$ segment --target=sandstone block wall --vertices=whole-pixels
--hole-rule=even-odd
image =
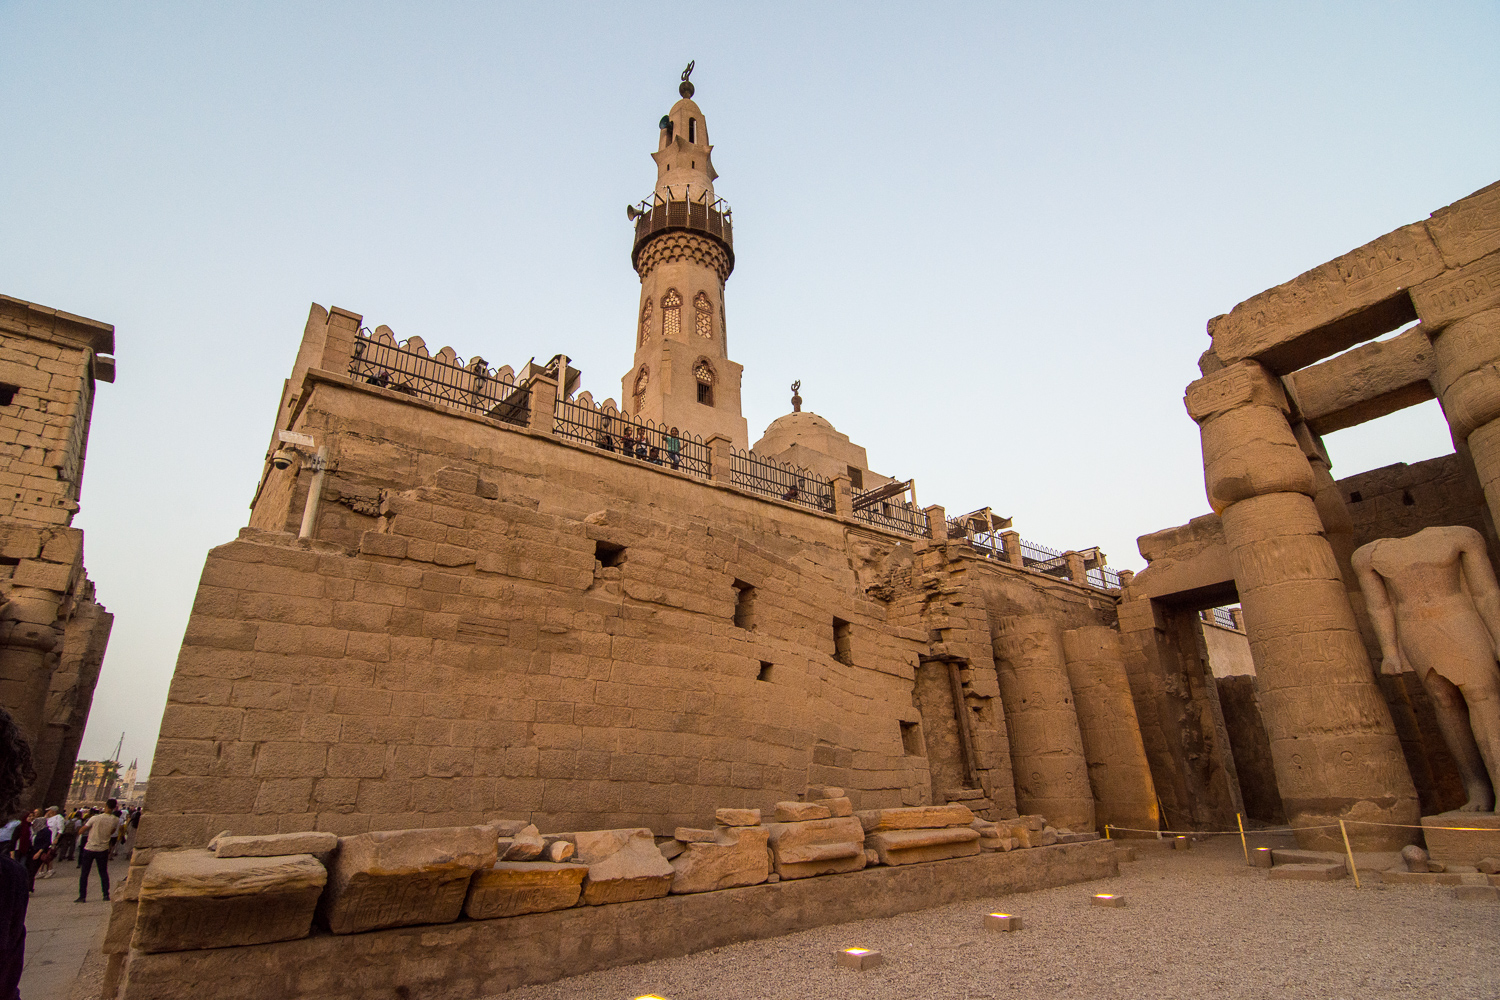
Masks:
[[[96,381],[114,381],[113,327],[6,296],[0,296],[0,603],[0,706],[11,712],[32,744],[38,780],[23,796],[22,807],[64,801],[112,619],[97,602],[83,569],[83,532],[70,526],[77,511]]]

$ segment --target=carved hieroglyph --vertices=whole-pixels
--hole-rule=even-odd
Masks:
[[[1459,768],[1468,799],[1462,810],[1490,812],[1495,806],[1494,786],[1500,779],[1500,671],[1496,658],[1500,645],[1500,590],[1481,535],[1471,527],[1429,527],[1403,539],[1380,539],[1359,548],[1352,559],[1383,654],[1382,673],[1398,673],[1407,665],[1414,670],[1432,699],[1439,726]]]

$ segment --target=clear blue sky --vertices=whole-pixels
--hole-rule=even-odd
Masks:
[[[1500,4],[749,5],[0,3],[0,292],[116,324],[120,379],[99,390],[80,516],[90,571],[117,623],[82,753],[148,757],[204,553],[243,526],[278,397],[311,302],[346,307],[406,335],[502,364],[569,353],[596,397],[615,396],[629,361],[638,290],[623,207],[651,190],[656,127],[688,58],[716,148],[718,191],[735,207],[737,266],[727,291],[730,356],[745,365],[744,400],[752,436],[789,407],[788,383],[800,377],[807,405],[865,446],[876,471],[916,479],[919,499],[957,512],[986,505],[1013,516],[1024,537],[1057,548],[1101,545],[1117,566],[1139,567],[1135,536],[1205,513],[1197,435],[1181,404],[1212,314],[1500,178]],[[1439,411],[1434,404],[1329,438],[1337,476],[1451,451]]]

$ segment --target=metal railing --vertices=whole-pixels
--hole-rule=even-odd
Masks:
[[[1097,589],[1106,590],[1121,590],[1121,582],[1118,572],[1106,566],[1086,570],[1086,577],[1089,585]]]
[[[358,381],[447,406],[492,416],[513,423],[526,423],[528,409],[525,398],[516,396],[526,390],[515,385],[514,376],[506,369],[489,369],[482,358],[476,357],[466,363],[446,348],[436,356],[429,355],[421,338],[415,337],[401,343],[382,332],[372,333],[363,327],[357,333],[348,370],[350,375]]]
[[[640,254],[646,243],[657,234],[673,230],[684,230],[702,233],[720,241],[726,250],[731,271],[734,263],[732,210],[724,199],[720,198],[708,203],[706,190],[696,199],[690,196],[684,200],[668,200],[655,193],[630,208],[635,221],[635,234],[632,252],[632,263],[638,266]]]
[[[949,538],[964,538],[974,550],[988,558],[1004,560],[1008,557],[1001,531],[973,530],[963,518],[948,517]]]
[[[595,409],[587,405],[559,398],[554,405],[553,431],[555,435],[569,441],[704,479],[711,479],[711,451],[698,436],[681,432],[675,435],[647,420],[634,419],[624,415]]]
[[[1200,612],[1200,617],[1204,622],[1228,629],[1239,630],[1240,626],[1236,623],[1234,615],[1229,608],[1218,607]]]
[[[831,482],[802,467],[756,455],[752,452],[731,448],[731,486],[781,500],[797,503],[827,513],[834,512],[834,500]]]
[[[1026,568],[1041,573],[1066,579],[1069,575],[1067,561],[1063,553],[1022,539],[1019,543],[1022,556],[1022,565]]]
[[[883,529],[911,536],[924,538],[928,536],[928,526],[926,513],[908,503],[893,499],[882,500],[861,504],[861,497],[874,490],[854,493],[854,518]]]

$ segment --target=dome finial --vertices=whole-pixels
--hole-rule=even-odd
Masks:
[[[694,86],[690,81],[690,77],[695,65],[695,60],[689,62],[681,75],[681,83],[679,87],[679,93],[685,99],[692,98],[694,91]]]
[[[791,400],[793,411],[800,413],[803,400],[799,395],[801,383],[800,379],[792,383],[791,388],[793,395]]]

